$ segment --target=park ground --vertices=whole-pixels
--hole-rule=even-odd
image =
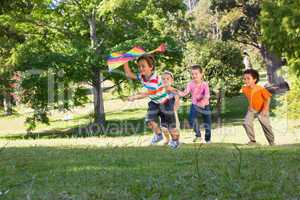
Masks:
[[[19,106],[18,114],[13,116],[0,118],[0,199],[250,199],[300,199],[300,122],[296,120],[289,120],[284,116],[279,118],[275,116],[271,118],[277,145],[273,146],[268,146],[258,122],[254,123],[259,145],[251,146],[245,145],[247,138],[242,126],[242,120],[247,106],[243,97],[237,97],[226,99],[223,109],[221,124],[213,123],[213,129],[212,144],[192,144],[193,135],[191,129],[185,128],[181,130],[181,145],[179,149],[173,150],[161,144],[148,146],[152,135],[144,126],[144,117],[146,109],[144,100],[130,103],[108,96],[105,102],[107,124],[105,128],[108,132],[95,136],[91,136],[93,128],[90,113],[93,105],[89,104],[82,108],[77,108],[65,113],[53,112],[51,116],[51,126],[41,125],[30,135],[26,134],[24,122],[25,118],[31,111]],[[185,125],[189,104],[184,102],[179,113],[183,128]]]

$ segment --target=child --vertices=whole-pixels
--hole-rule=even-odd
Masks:
[[[245,70],[243,79],[245,84],[241,90],[248,100],[249,105],[247,113],[245,117],[243,125],[250,141],[249,140],[248,144],[256,144],[255,135],[253,127],[253,122],[255,117],[258,116],[258,119],[263,129],[265,135],[270,145],[274,145],[274,135],[269,120],[269,111],[270,99],[272,95],[266,89],[261,86],[257,85],[257,83],[259,80],[259,74],[256,70],[252,69]]]
[[[162,136],[161,130],[156,122],[157,118],[160,117],[162,126],[170,131],[170,133],[175,135],[176,131],[176,121],[174,111],[174,100],[170,99],[163,85],[161,77],[155,73],[154,58],[149,55],[145,56],[138,57],[137,63],[139,72],[137,75],[133,73],[128,64],[128,63],[124,64],[124,70],[127,77],[133,80],[139,80],[147,90],[147,92],[137,94],[137,95],[127,98],[131,101],[138,99],[149,97],[150,101],[148,104],[148,110],[146,120],[148,127],[152,129],[155,134],[152,139],[151,144],[155,144],[163,139],[163,134]],[[171,144],[173,144],[172,148],[176,148],[180,144],[176,140]]]
[[[181,96],[185,96],[190,93],[191,93],[192,99],[192,104],[190,109],[189,118],[189,122],[190,126],[194,129],[195,135],[193,142],[199,141],[204,142],[201,138],[200,128],[198,124],[197,117],[201,114],[203,118],[204,122],[205,134],[205,139],[206,143],[210,143],[211,141],[211,114],[209,102],[210,96],[209,87],[208,83],[203,81],[203,72],[200,66],[201,65],[193,65],[191,68],[191,73],[192,79],[193,80],[188,83],[184,92],[179,92],[180,97]]]
[[[177,113],[178,107],[179,109],[180,103],[179,96],[176,94],[172,92],[167,90],[170,85],[171,87],[174,82],[174,77],[171,71],[164,71],[162,78],[163,80],[163,84],[165,87],[169,96],[169,99],[173,101],[174,101],[174,112],[176,120],[176,133],[175,130],[173,134],[172,134],[166,129],[162,127],[162,130],[165,137],[166,138],[165,145],[169,144],[170,146],[174,145],[174,141],[179,141],[179,135],[180,124],[179,119]],[[170,140],[170,134],[172,138],[171,142]]]

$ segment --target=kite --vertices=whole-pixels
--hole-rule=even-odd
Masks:
[[[109,68],[109,71],[111,71],[124,64],[141,56],[154,53],[155,52],[164,52],[166,48],[165,44],[161,44],[159,47],[151,51],[147,52],[141,47],[137,46],[133,48],[129,51],[123,54],[121,53],[112,53],[108,56],[107,60],[107,64]]]

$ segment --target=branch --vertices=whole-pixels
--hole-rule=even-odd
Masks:
[[[118,83],[112,86],[105,88],[103,88],[103,92],[107,91],[115,87],[120,85],[120,84],[124,82],[124,80],[123,80]]]
[[[236,42],[248,45],[252,46],[258,49],[260,49],[260,47],[258,43],[254,42],[250,42],[246,40],[240,40],[237,38],[233,38],[232,40]]]

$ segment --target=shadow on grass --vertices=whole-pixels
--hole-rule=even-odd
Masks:
[[[107,117],[108,115],[112,116],[119,115],[117,116],[124,115],[129,115],[140,112],[145,111],[145,108],[139,108],[135,109],[126,109],[120,112],[112,111],[107,112],[105,113]],[[90,121],[93,121],[93,113],[88,114],[79,116],[77,116],[70,120],[74,120],[77,121],[83,119],[90,119]],[[60,122],[65,120],[60,119],[56,119],[54,120],[50,120],[50,122]]]
[[[122,136],[139,135],[143,135],[147,133],[147,127],[144,122],[144,118],[139,119],[121,120],[107,120],[105,124],[101,125],[96,123],[85,124],[80,126],[76,125],[72,127],[66,128],[53,129],[45,131],[24,134],[20,134],[10,135],[0,137],[2,139],[26,139],[59,138],[81,137],[102,136],[118,137]]]
[[[80,147],[30,147],[6,148],[1,152],[0,169],[0,198],[11,199],[22,199],[26,197],[32,199],[198,199],[199,195],[203,199],[243,199],[247,197],[251,199],[297,199],[299,184],[298,173],[300,145],[287,145],[280,147],[250,148],[237,147],[230,144],[215,144],[206,146],[194,145],[184,145],[176,151],[161,146],[157,147],[136,147],[110,148]]]

